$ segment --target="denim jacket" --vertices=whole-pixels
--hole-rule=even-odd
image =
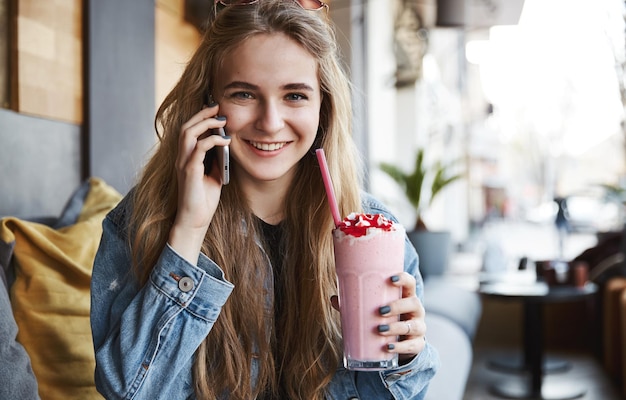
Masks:
[[[96,361],[95,380],[98,391],[108,399],[195,399],[192,370],[195,351],[210,332],[233,288],[233,284],[227,281],[218,265],[201,253],[196,266],[186,261],[169,246],[164,248],[146,284],[141,286],[131,272],[131,257],[128,245],[127,220],[130,204],[127,197],[104,219],[102,239],[95,259],[91,287],[91,322]],[[339,367],[327,389],[326,399],[331,400],[366,399],[378,400],[385,399],[423,399],[429,383],[437,368],[439,361],[437,351],[427,342],[422,352],[405,365],[382,372],[355,372]],[[417,277],[417,296],[423,300],[423,283],[418,268],[418,259],[416,251],[407,239],[404,270]],[[394,219],[383,206],[369,195],[363,194],[363,207],[366,212],[382,213]]]

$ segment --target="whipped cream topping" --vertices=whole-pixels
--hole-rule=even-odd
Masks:
[[[359,237],[367,235],[369,229],[379,229],[385,231],[395,231],[394,222],[381,214],[355,213],[353,212],[343,219],[338,228],[344,233],[355,237]]]

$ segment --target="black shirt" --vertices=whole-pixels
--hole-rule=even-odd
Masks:
[[[261,232],[265,250],[269,257],[272,266],[274,285],[274,319],[277,321],[282,311],[283,290],[280,275],[283,268],[283,229],[281,224],[273,225],[267,223],[259,218],[259,224],[261,228]],[[280,400],[283,396],[274,396],[270,393],[265,392],[260,394],[256,400]]]

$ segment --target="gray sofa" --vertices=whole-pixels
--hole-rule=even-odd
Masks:
[[[462,400],[473,361],[473,341],[482,312],[482,305],[478,293],[467,290],[447,281],[444,277],[430,276],[425,279],[424,292],[424,301],[426,309],[427,340],[435,346],[440,355],[441,366],[430,384],[426,400]]]

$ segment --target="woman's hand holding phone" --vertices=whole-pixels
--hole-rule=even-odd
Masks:
[[[218,205],[222,186],[222,178],[219,170],[214,168],[205,174],[204,160],[207,152],[218,146],[227,146],[230,142],[230,137],[209,134],[214,129],[224,128],[225,118],[216,118],[218,110],[217,106],[204,108],[182,126],[179,141],[178,153],[175,166],[178,180],[178,205],[176,217],[170,233],[168,242],[179,254],[192,263],[196,264],[204,237]]]

